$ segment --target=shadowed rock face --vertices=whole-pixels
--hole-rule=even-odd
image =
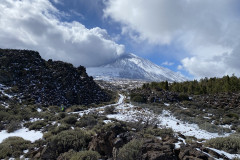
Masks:
[[[27,100],[46,105],[58,105],[62,104],[67,105],[76,105],[96,103],[104,102],[110,100],[110,96],[101,89],[93,80],[93,78],[87,75],[85,67],[81,66],[76,68],[72,64],[66,63],[59,61],[54,61],[50,60],[46,61],[42,59],[38,52],[26,50],[22,50],[0,49],[0,83],[14,88],[14,92],[17,92],[23,100]]]

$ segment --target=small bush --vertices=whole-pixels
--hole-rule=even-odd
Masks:
[[[132,139],[134,140],[132,140],[128,143],[123,146],[123,147],[119,149],[119,152],[117,157],[122,160],[134,160],[141,159],[142,149],[143,142],[140,140]]]
[[[20,137],[10,137],[4,140],[3,141],[0,145],[0,159],[3,159],[7,157],[12,157],[17,158],[21,155],[23,154],[23,150],[29,149],[28,148],[31,144],[31,142],[29,141],[27,141]]]
[[[15,131],[21,128],[21,122],[17,121],[11,121],[6,127],[8,133],[14,132]]]
[[[108,106],[104,108],[104,113],[107,114],[114,114],[115,108],[115,106],[111,106],[113,105],[109,106]]]
[[[136,96],[131,96],[131,101],[137,102],[140,103],[146,103],[147,101],[147,99],[143,96],[145,95],[134,95]]]
[[[64,118],[63,121],[68,124],[75,124],[77,122],[77,118],[74,116],[68,116]]]
[[[66,117],[68,115],[64,112],[60,112],[58,115],[58,119],[62,119]]]
[[[53,130],[52,131],[53,134],[57,134],[63,131],[70,129],[71,126],[67,124],[61,124],[61,125],[57,127]]]
[[[76,151],[80,151],[87,148],[87,146],[91,139],[91,133],[80,129],[75,129],[77,130],[71,130],[63,131],[56,135],[51,138],[51,143],[55,146],[57,146],[58,150],[57,149],[56,153],[62,153],[66,152],[70,149],[72,149]]]
[[[223,150],[229,153],[234,154],[239,154],[240,152],[240,136],[238,135],[239,136],[233,135],[232,135],[228,137],[219,137],[211,139],[206,141],[205,145],[209,147],[215,148],[221,150]]]
[[[170,128],[161,129],[159,128],[147,128],[145,132],[147,134],[154,135],[155,136],[159,136],[163,138],[167,136],[173,136],[173,130]]]
[[[79,128],[86,127],[91,127],[95,126],[98,122],[97,118],[99,117],[92,115],[85,115],[83,116],[82,116],[78,122],[77,121],[76,126],[81,127]]]
[[[0,121],[2,121],[8,119],[9,115],[10,117],[9,113],[5,112],[0,110]]]
[[[39,130],[43,127],[47,125],[48,124],[44,121],[35,121],[37,122],[34,122],[29,126],[29,130]]]
[[[94,151],[83,151],[76,153],[73,157],[72,156],[70,160],[98,160],[100,158],[100,154],[98,152]]]
[[[179,97],[180,101],[185,101],[189,100],[189,96],[186,94],[183,93],[179,94]]]
[[[217,133],[221,134],[225,133],[229,133],[232,131],[228,128],[225,128],[217,126],[217,125],[206,122],[205,123],[203,122],[204,123],[199,123],[199,128],[207,131],[211,133]]]

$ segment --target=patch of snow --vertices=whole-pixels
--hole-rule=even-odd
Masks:
[[[26,140],[31,140],[29,141],[33,142],[37,140],[42,138],[43,135],[44,134],[39,131],[32,131],[34,130],[29,131],[29,129],[25,128],[21,128],[23,129],[20,129],[16,131],[11,133],[7,133],[7,131],[6,130],[2,130],[0,133],[0,142],[1,144],[3,140],[9,137],[18,136],[16,137],[21,137]]]
[[[42,120],[43,120],[45,119],[36,118],[32,118],[31,117],[30,122],[34,122]]]
[[[185,123],[175,118],[169,111],[164,110],[163,109],[162,114],[158,115],[154,114],[152,111],[135,106],[131,104],[123,103],[125,98],[124,96],[120,94],[120,97],[118,103],[114,104],[116,113],[118,114],[112,114],[106,115],[108,118],[112,118],[123,121],[132,122],[136,122],[140,120],[144,123],[150,120],[156,120],[159,122],[156,122],[160,128],[172,128],[175,132],[179,132],[184,135],[187,136],[193,136],[199,139],[208,139],[227,136],[229,135],[229,133],[224,135],[218,135],[218,133],[211,133],[200,129],[197,124],[191,124]],[[73,112],[71,113],[76,113],[80,115],[88,114],[91,112],[96,111],[99,113],[103,113],[104,108],[111,105],[101,107],[78,112]]]
[[[184,123],[181,121],[177,119],[173,116],[171,115],[169,111],[163,110],[163,114],[158,117],[161,119],[161,125],[166,126],[173,129],[175,132],[179,132],[186,136],[193,136],[199,139],[209,139],[219,137],[224,137],[217,134],[219,133],[211,133],[200,129],[197,124],[192,124]],[[226,134],[223,136],[227,136],[230,134]],[[167,115],[166,114],[170,116],[164,116],[162,115]]]
[[[181,146],[179,145],[183,143],[179,141],[180,142],[174,143],[175,145],[175,149],[177,149],[181,147]]]
[[[38,112],[42,112],[42,109],[38,108],[37,110]]]
[[[165,106],[170,106],[170,104],[168,103],[164,103]]]
[[[240,154],[231,154],[224,151],[212,148],[206,147],[208,148],[218,153],[218,154],[227,156],[229,159],[238,158],[240,158]]]
[[[27,150],[24,150],[23,153],[25,153],[25,154],[29,152],[28,148]]]
[[[106,124],[113,122],[114,121],[108,120],[104,120],[102,121]]]
[[[205,154],[214,159],[217,159],[208,153],[203,151],[198,148],[195,149],[197,150],[204,153]],[[221,160],[223,159],[219,159],[217,160]]]

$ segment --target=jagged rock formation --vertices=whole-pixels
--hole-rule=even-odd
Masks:
[[[42,59],[38,52],[26,50],[22,50],[0,49],[0,83],[13,88],[13,92],[20,94],[20,99],[31,101],[34,103],[40,103],[44,105],[58,105],[62,104],[66,105],[99,103],[110,100],[110,96],[97,85],[93,80],[93,78],[88,76],[84,67],[80,65],[77,69],[71,64],[58,61],[54,61],[50,60],[46,61]]]

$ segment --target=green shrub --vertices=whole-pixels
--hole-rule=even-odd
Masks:
[[[89,142],[90,142],[92,134],[91,133],[80,129],[75,129],[77,130],[71,130],[63,131],[52,137],[50,141],[53,145],[53,146],[57,146],[57,149],[56,153],[62,153],[66,152],[70,149],[72,149],[76,151],[80,151],[87,148]]]
[[[10,117],[9,113],[5,112],[0,110],[0,121],[2,121],[8,119],[9,115]]]
[[[111,105],[112,106],[108,106],[104,108],[104,113],[107,114],[114,114],[115,108],[115,106]]]
[[[240,136],[238,135],[230,135],[232,136],[224,137],[219,137],[211,139],[206,141],[205,145],[209,147],[215,148],[221,150],[223,150],[230,153],[235,154],[239,154],[240,152]]]
[[[189,96],[187,94],[181,93],[180,92],[179,97],[180,101],[185,101],[189,100]]]
[[[83,116],[82,116],[78,122],[77,121],[76,126],[81,127],[79,128],[86,127],[91,127],[95,126],[98,122],[97,118],[99,118],[97,116],[93,115],[85,115]]]
[[[238,120],[239,119],[239,115],[235,113],[229,113],[225,115],[230,118],[234,118]]]
[[[80,151],[82,152],[77,152],[73,157],[72,156],[70,160],[98,160],[100,158],[100,154],[98,152],[94,151]]]
[[[7,124],[6,128],[8,133],[14,132],[15,131],[21,128],[21,122],[19,121],[12,121],[8,124]]]
[[[66,117],[68,115],[64,112],[60,112],[58,115],[58,119],[62,119]]]
[[[57,113],[61,111],[61,107],[59,106],[50,106],[47,108],[51,111],[49,112],[56,113]]]
[[[217,125],[206,122],[201,122],[203,123],[198,123],[199,128],[207,131],[211,133],[217,133],[221,134],[225,133],[229,133],[232,131],[228,128],[225,128],[218,126]]]
[[[47,125],[47,123],[46,122],[41,120],[42,121],[36,121],[32,123],[29,127],[29,130],[39,130],[43,127]]]
[[[153,128],[149,127],[151,128],[147,128],[145,132],[145,134],[151,134],[149,135],[159,136],[163,138],[167,136],[173,136],[173,130],[170,128],[161,129],[159,128]]]
[[[23,150],[29,149],[28,148],[31,144],[31,142],[23,139],[24,138],[18,137],[10,137],[6,139],[1,143],[0,144],[0,159],[6,158],[9,157],[13,157],[17,158],[21,155],[23,154]]]
[[[123,147],[119,149],[119,152],[117,157],[122,160],[134,160],[141,159],[142,149],[143,142],[140,140],[134,139],[132,140],[128,143],[123,146]]]
[[[71,126],[67,124],[61,124],[61,125],[55,128],[52,132],[53,134],[57,134],[63,131],[68,130],[69,130]]]
[[[77,122],[77,118],[74,116],[68,116],[64,118],[63,121],[68,124],[75,124]]]
[[[142,103],[146,103],[147,101],[147,99],[143,96],[145,95],[131,95],[131,100],[135,102]]]

